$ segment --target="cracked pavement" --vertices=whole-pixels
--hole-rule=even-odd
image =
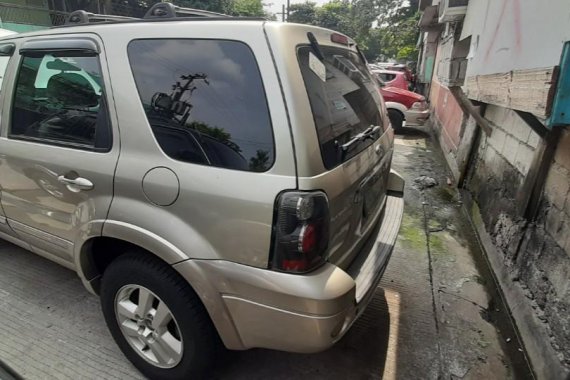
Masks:
[[[495,379],[532,378],[525,356],[463,208],[457,190],[447,185],[447,173],[443,157],[424,128],[406,128],[406,134],[397,136],[392,167],[406,178],[405,212],[399,238],[387,270],[370,306],[343,339],[327,352],[310,355],[293,354],[261,349],[227,353],[221,357],[212,379],[462,379],[491,378]],[[0,242],[0,308],[3,318],[0,334],[0,358],[27,379],[140,379],[140,375],[121,354],[106,329],[96,297],[87,293],[76,276],[68,270],[5,242]],[[439,184],[419,190],[413,179],[423,175],[435,178]]]

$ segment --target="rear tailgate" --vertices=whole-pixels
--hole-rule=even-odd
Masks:
[[[342,44],[343,36],[326,29],[290,24],[266,24],[266,30],[283,84],[285,98],[289,105],[293,138],[296,149],[299,190],[323,190],[328,196],[331,220],[329,250],[329,261],[344,269],[348,267],[361,248],[384,207],[393,146],[393,136],[377,85],[351,40]]]

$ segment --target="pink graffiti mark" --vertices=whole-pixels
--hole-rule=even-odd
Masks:
[[[511,0],[513,5],[513,12],[515,32],[515,46],[517,54],[521,52],[521,11],[520,0]]]
[[[515,50],[517,54],[520,53],[522,44],[521,39],[521,13],[520,0],[503,0],[501,11],[499,18],[497,19],[497,23],[493,34],[495,38],[492,39],[491,43],[487,49],[485,56],[485,62],[487,62],[489,58],[491,52],[495,44],[496,37],[502,25],[502,21],[506,11],[507,3],[512,3],[513,17],[514,21],[515,35]]]

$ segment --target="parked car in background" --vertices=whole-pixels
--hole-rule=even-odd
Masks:
[[[407,79],[405,73],[400,71],[386,70],[372,70],[373,74],[379,79],[383,82],[386,87],[396,87],[405,90],[410,90],[411,83]]]
[[[414,76],[413,72],[407,65],[403,64],[391,64],[393,65],[388,65],[384,67],[385,70],[398,71],[404,73],[407,81],[411,83],[414,81]]]
[[[382,70],[398,71],[404,73],[406,78],[409,82],[413,82],[414,78],[414,74],[412,69],[408,65],[404,64],[394,63],[380,62],[369,64],[371,69]]]
[[[380,87],[380,93],[382,94],[392,126],[397,131],[406,126],[416,126],[423,125],[428,118],[430,114],[428,106],[424,96],[408,90],[388,85],[382,81],[380,74],[376,71],[372,71]]]

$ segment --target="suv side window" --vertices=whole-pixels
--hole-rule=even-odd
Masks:
[[[94,55],[84,55],[80,53],[54,54],[37,52],[31,55],[23,56],[17,79],[16,90],[12,112],[12,119],[9,138],[29,140],[49,144],[90,150],[105,151],[111,148],[111,134],[98,57]]]
[[[255,58],[249,47],[241,42],[223,40],[172,39],[133,40],[129,45],[128,52],[133,74],[146,115],[155,137],[164,153],[176,160],[231,169],[259,172],[267,171],[274,162],[274,148],[272,128],[264,88]]]

